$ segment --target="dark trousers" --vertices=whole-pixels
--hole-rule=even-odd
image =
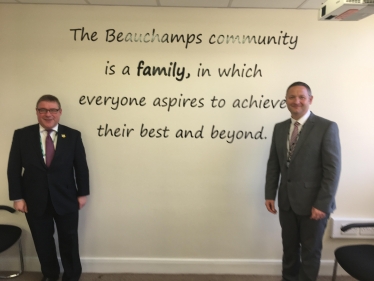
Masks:
[[[302,216],[295,214],[291,209],[288,211],[284,211],[280,210],[279,215],[280,222],[282,229],[283,257],[282,270],[282,277],[284,281],[316,281],[318,276],[322,247],[322,241],[328,218],[328,216],[321,220],[314,220],[310,219],[310,215],[306,216]]]
[[[64,271],[62,278],[63,281],[75,281],[79,280],[82,270],[79,254],[78,235],[78,210],[75,212],[62,215],[58,215],[55,211],[51,203],[50,203],[45,213],[41,216],[34,216],[30,214],[26,214],[27,219],[41,266],[42,273],[46,277],[57,279],[60,273],[60,269],[57,256],[54,236],[54,224],[56,225],[58,236],[60,255],[62,264]]]

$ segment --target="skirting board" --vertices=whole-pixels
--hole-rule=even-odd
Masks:
[[[243,259],[176,259],[154,258],[91,258],[81,257],[83,272],[98,273],[142,273],[165,274],[224,274],[247,275],[281,275],[281,260],[265,260]],[[0,260],[0,270],[17,270],[19,267],[19,259],[2,257]],[[40,271],[39,260],[35,257],[24,257],[25,271]],[[320,276],[332,276],[334,260],[321,260]],[[342,275],[347,275],[340,267],[337,274]]]

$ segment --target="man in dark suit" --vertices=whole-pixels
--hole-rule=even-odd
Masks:
[[[282,266],[282,281],[313,281],[317,280],[320,263],[323,236],[329,215],[335,208],[335,196],[341,171],[341,153],[338,127],[336,123],[317,116],[310,112],[309,107],[312,103],[313,99],[310,87],[302,82],[295,82],[288,87],[286,94],[286,103],[292,118],[275,125],[267,168],[265,192],[265,205],[269,212],[276,214],[275,199],[278,190],[278,197],[279,217],[282,230],[283,255]]]
[[[32,235],[43,275],[43,280],[58,280],[60,271],[53,234],[54,234],[54,223],[57,228],[61,260],[64,270],[62,281],[74,281],[79,280],[82,270],[80,260],[78,242],[78,211],[86,204],[86,197],[89,193],[89,174],[84,147],[82,141],[80,132],[60,124],[59,122],[62,111],[59,100],[53,95],[44,95],[37,101],[36,112],[38,123],[15,131],[10,152],[8,166],[9,197],[14,203],[14,209],[25,213]]]

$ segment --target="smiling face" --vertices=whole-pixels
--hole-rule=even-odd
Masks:
[[[45,101],[40,101],[37,106],[36,112],[39,124],[44,128],[47,130],[54,128],[59,122],[61,114],[62,114],[62,110],[57,102]],[[39,112],[40,109],[52,110],[54,109],[59,110],[55,113],[52,113],[49,111],[42,113]]]
[[[286,101],[287,107],[290,112],[293,119],[298,120],[308,112],[310,104],[311,105],[312,104],[313,96],[310,95],[307,89],[303,86],[294,86],[290,88],[289,88],[286,95]]]

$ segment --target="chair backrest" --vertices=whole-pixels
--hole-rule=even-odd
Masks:
[[[2,275],[1,274],[0,279],[6,279],[16,277],[22,274],[24,269],[23,255],[22,250],[21,240],[22,230],[21,228],[13,225],[1,224],[0,225],[0,253],[6,250],[16,243],[18,240],[19,252],[20,264],[20,268],[18,272],[8,275],[4,276]],[[0,205],[0,210],[4,210],[9,212],[14,214],[16,210],[13,208],[8,206]]]
[[[15,213],[15,209],[11,207],[3,205],[0,205],[0,210],[5,210],[11,213]]]
[[[0,252],[2,252],[6,250],[12,246],[12,245],[18,241],[22,233],[22,229],[16,226],[4,224],[0,224],[0,232],[1,236],[0,245]],[[0,205],[0,210],[5,210],[11,213],[15,213],[15,209],[12,208],[8,206]]]

